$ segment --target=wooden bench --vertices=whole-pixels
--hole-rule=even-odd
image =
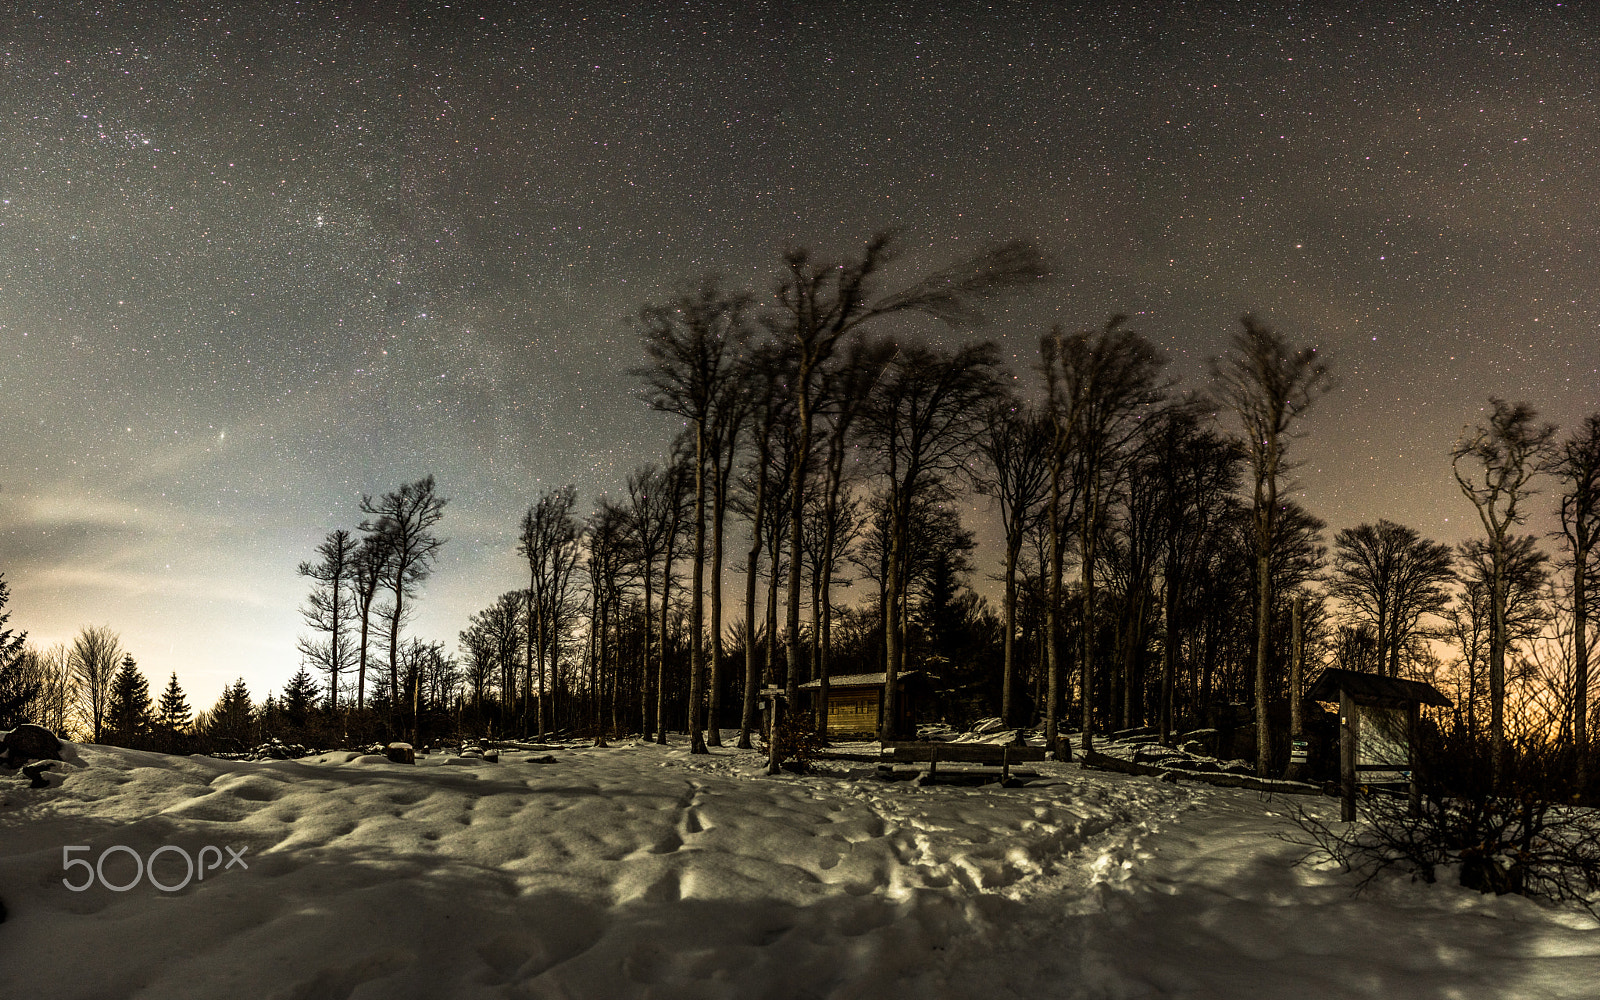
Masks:
[[[897,763],[928,763],[927,778],[933,780],[940,762],[997,766],[1002,768],[1001,778],[1003,783],[1011,781],[1010,767],[1014,763],[1044,761],[1047,757],[1045,749],[1027,746],[966,743],[923,742],[881,743],[883,761]]]

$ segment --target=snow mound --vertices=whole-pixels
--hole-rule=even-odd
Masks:
[[[440,754],[397,765],[378,755],[338,752],[297,761],[224,761],[80,746],[59,787],[32,791],[0,774],[0,894],[11,914],[0,935],[0,964],[0,995],[67,997],[698,997],[1289,996],[1503,995],[1508,980],[1543,996],[1585,996],[1600,939],[1588,917],[1436,887],[1388,887],[1355,899],[1341,874],[1293,867],[1294,849],[1269,835],[1282,826],[1281,807],[1252,793],[1193,788],[1045,762],[1039,781],[1019,789],[926,786],[827,775],[763,777],[761,756],[727,749],[693,757],[682,747],[628,741],[604,750],[561,745],[492,762]],[[1483,955],[1508,979],[1473,986]],[[184,883],[185,859],[200,859],[201,877]],[[156,878],[129,885],[140,863]]]

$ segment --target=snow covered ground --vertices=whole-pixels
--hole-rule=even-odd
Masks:
[[[1018,789],[883,782],[833,762],[827,775],[766,777],[756,754],[727,750],[693,758],[682,748],[629,742],[611,747],[505,752],[498,763],[433,754],[410,766],[343,752],[295,762],[229,762],[78,745],[49,790],[0,773],[0,893],[10,917],[0,928],[0,997],[380,998],[705,997],[776,998],[1112,997],[1319,998],[1593,997],[1600,993],[1600,929],[1587,913],[1395,878],[1352,897],[1352,876],[1292,863],[1304,851],[1277,838],[1292,800],[1044,763],[1037,781]],[[63,848],[102,866],[105,883],[126,885],[139,860],[155,858],[156,881],[177,886],[205,845],[205,877],[171,893],[144,882],[113,892],[82,864],[63,869]],[[1336,817],[1336,802],[1293,798]]]

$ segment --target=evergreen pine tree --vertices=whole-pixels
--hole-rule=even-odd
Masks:
[[[23,722],[29,721],[26,714],[40,692],[38,678],[23,670],[21,661],[26,634],[5,627],[11,613],[4,608],[9,598],[9,586],[0,575],[0,730],[8,730]]]
[[[224,741],[239,748],[250,742],[254,727],[254,706],[244,681],[240,678],[226,689],[209,714],[206,727],[206,734],[215,740]]]
[[[287,724],[292,730],[302,730],[305,726],[318,694],[318,686],[303,666],[290,680],[283,692],[280,701],[280,706]]]
[[[191,710],[187,702],[186,697],[173,672],[167,686],[159,699],[157,718],[158,725],[168,731],[180,731],[187,727],[190,720]]]
[[[277,731],[281,729],[285,722],[282,706],[278,698],[270,693],[256,711],[255,720],[257,732],[263,739],[280,735]]]
[[[108,728],[117,745],[131,746],[148,730],[152,708],[147,681],[131,654],[126,654],[113,680],[108,715]]]

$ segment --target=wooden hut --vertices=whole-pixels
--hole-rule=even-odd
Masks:
[[[876,738],[882,725],[883,694],[887,674],[879,672],[830,677],[826,718],[829,737]],[[898,673],[894,735],[904,738],[914,738],[916,723],[932,702],[932,690],[928,675],[919,669]],[[799,689],[809,697],[809,705],[813,711],[821,686],[820,679],[801,684]]]

